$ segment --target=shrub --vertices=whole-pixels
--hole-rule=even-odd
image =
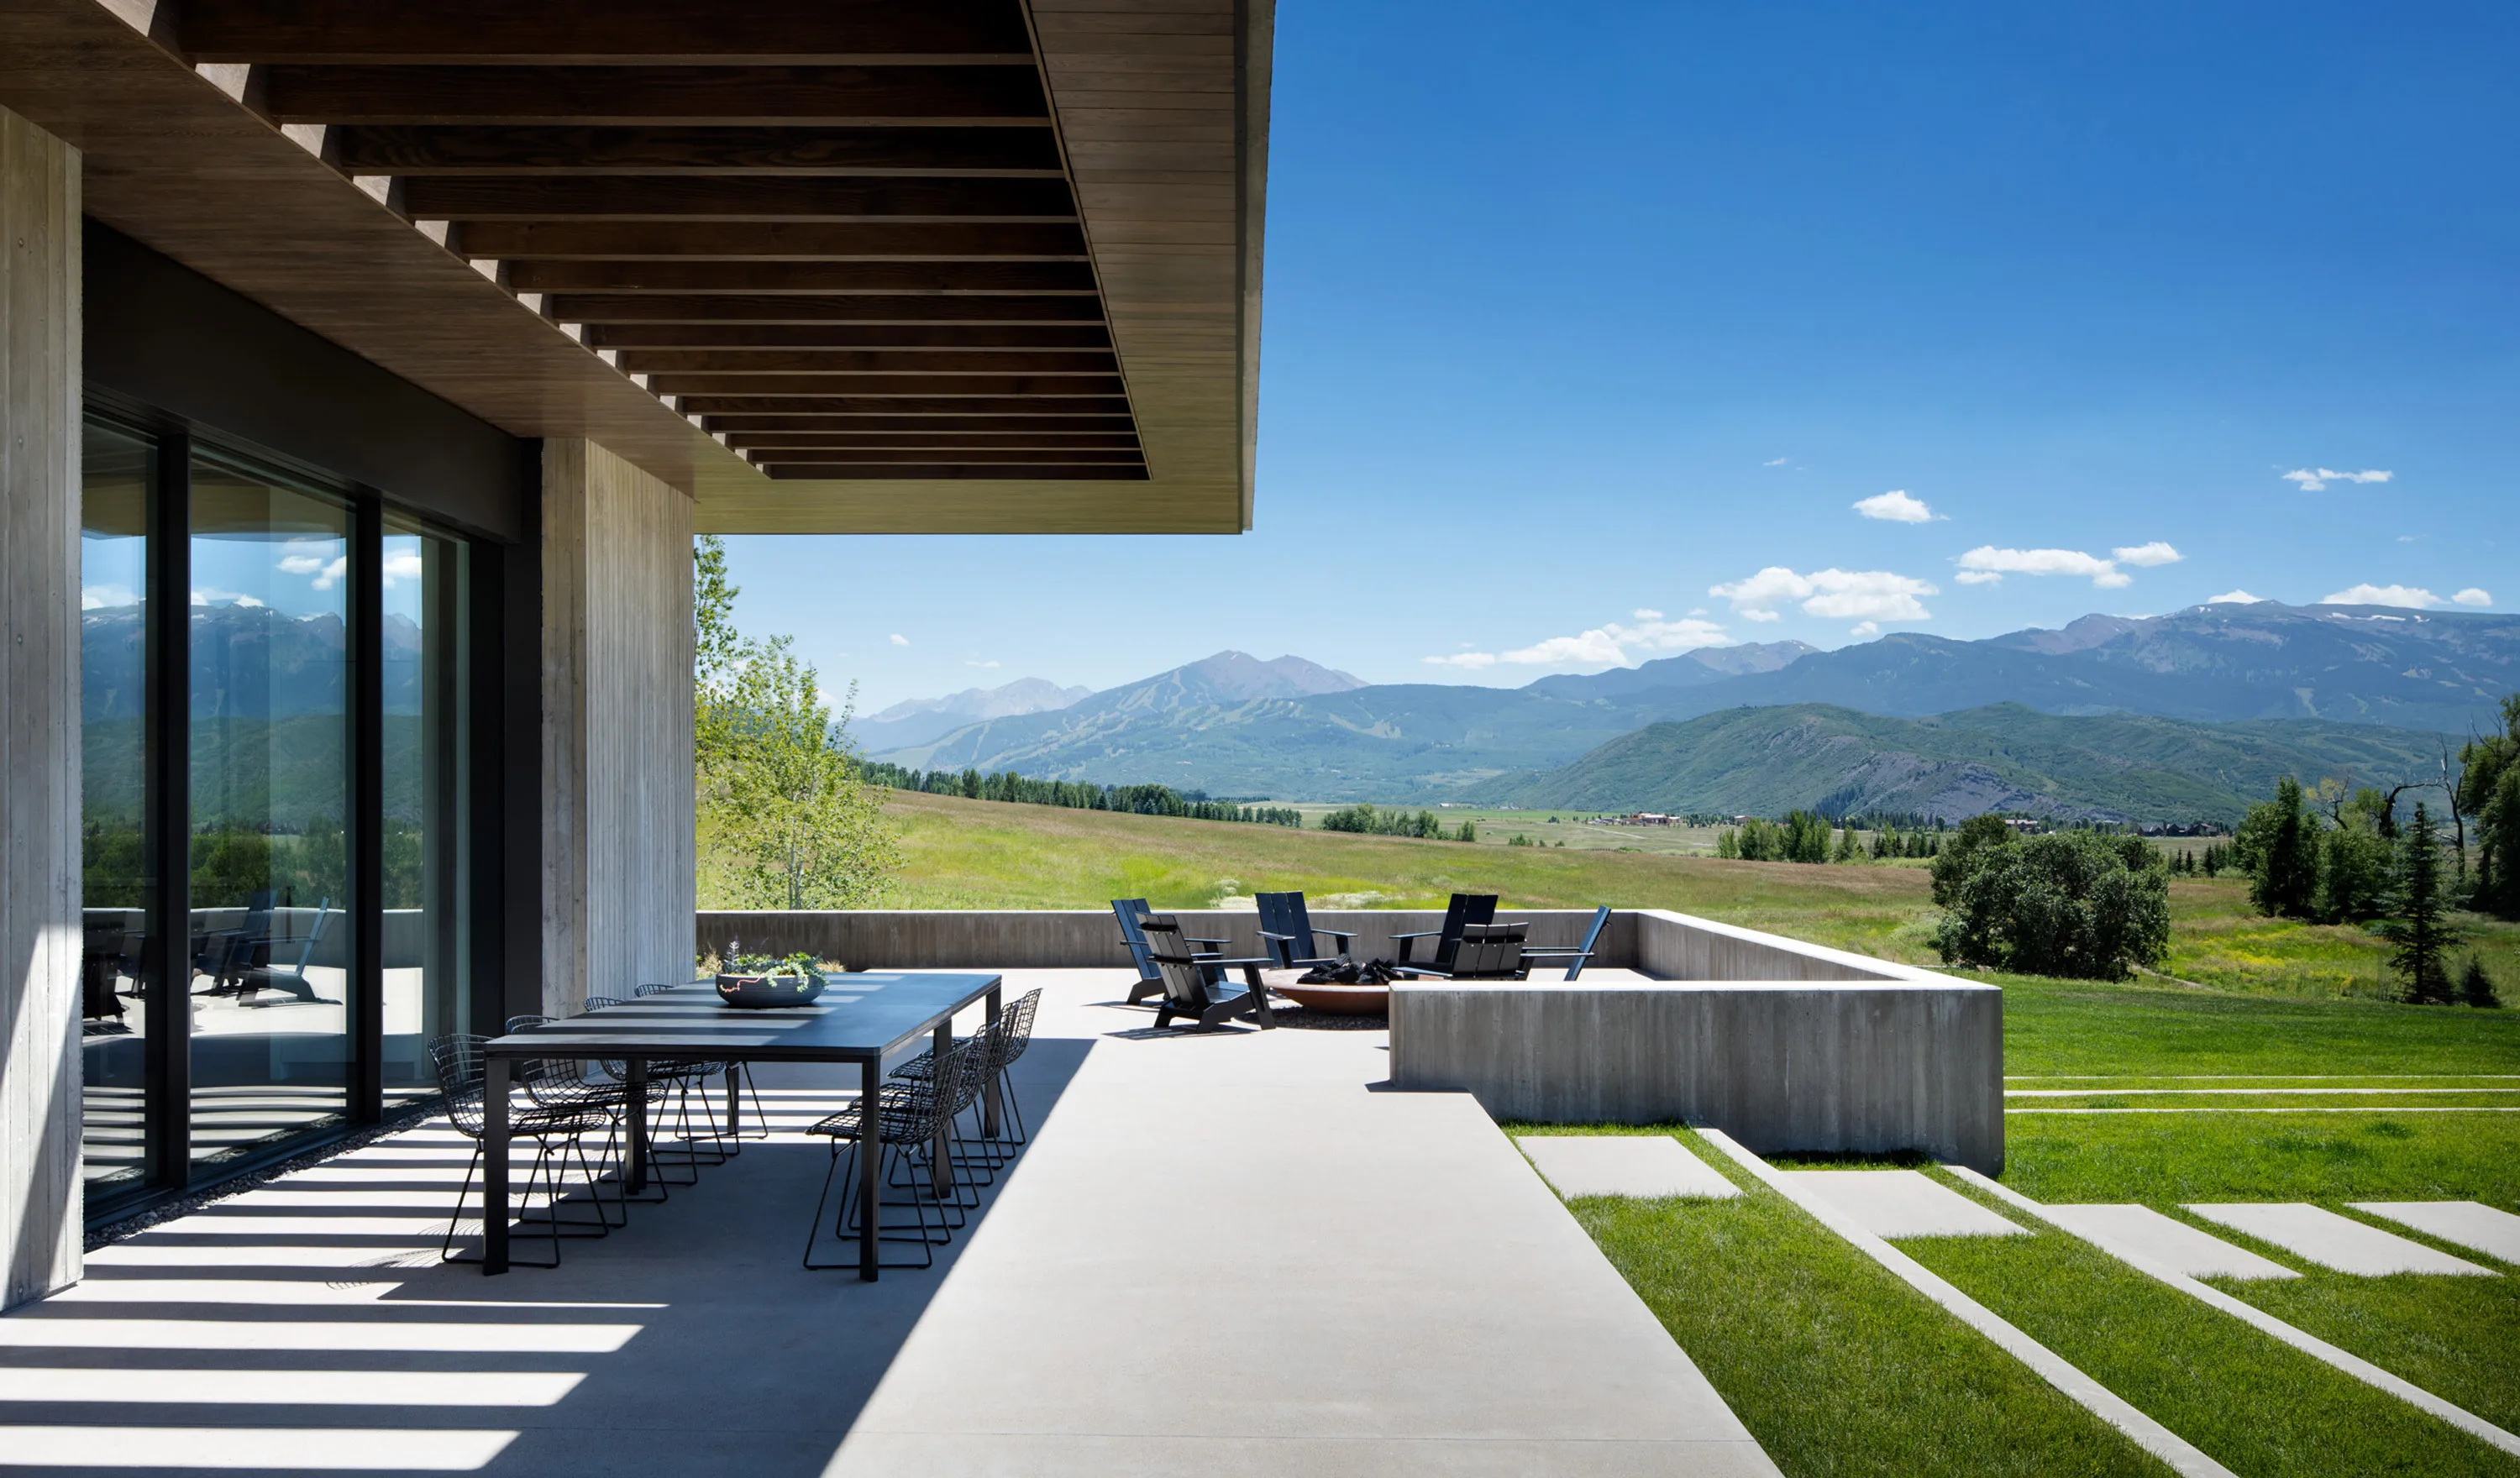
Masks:
[[[1934,945],[1948,963],[2001,968],[2022,973],[2095,979],[2123,979],[2135,966],[2156,964],[2167,956],[2169,933],[2167,871],[2158,851],[2140,839],[2075,830],[1947,851],[1967,858],[1968,870],[1949,878],[1952,901],[1937,929]],[[1946,869],[1937,863],[1937,889],[1942,891]]]
[[[2467,961],[2460,982],[2460,997],[2465,1004],[2473,1008],[2498,1008],[2501,1004],[2496,987],[2481,959],[2472,955]]]

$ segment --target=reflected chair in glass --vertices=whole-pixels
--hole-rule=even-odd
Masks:
[[[601,1237],[611,1230],[596,1190],[598,1218],[595,1223],[569,1222],[559,1215],[565,1196],[560,1183],[566,1157],[573,1152],[591,1188],[598,1183],[581,1147],[584,1135],[610,1131],[612,1116],[591,1103],[573,1108],[545,1108],[528,1097],[518,1102],[513,1096],[508,1107],[510,1137],[534,1141],[538,1150],[516,1204],[530,1206],[539,1185],[546,1199],[542,1217],[518,1214],[518,1223],[548,1225],[553,1256],[548,1264],[518,1259],[527,1267],[558,1267],[562,1238]],[[477,1263],[480,1258],[457,1256],[453,1249],[457,1228],[484,1151],[487,1038],[472,1034],[451,1034],[432,1038],[428,1046],[449,1122],[473,1145],[441,1248],[442,1263]]]

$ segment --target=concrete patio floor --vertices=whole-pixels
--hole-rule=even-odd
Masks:
[[[1118,971],[1010,971],[1007,994],[1045,990],[1032,1051],[1015,1071],[1037,1141],[930,1272],[888,1272],[878,1285],[795,1265],[828,1155],[794,1131],[839,1101],[838,1081],[794,1068],[760,1074],[777,1134],[601,1240],[566,1243],[562,1268],[490,1278],[435,1260],[469,1145],[443,1127],[401,1134],[92,1254],[84,1284],[0,1321],[0,1464],[13,1470],[743,1473],[771,1478],[834,1473],[1774,1473],[1764,1454],[1504,1136],[1465,1096],[1380,1093],[1387,1053],[1379,1031],[1152,1034],[1147,1009],[1120,1007]]]

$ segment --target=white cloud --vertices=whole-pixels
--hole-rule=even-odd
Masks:
[[[2379,586],[2364,583],[2327,595],[2318,605],[2372,605],[2418,609],[2427,608],[2445,604],[2442,599],[2427,589],[2399,585]]]
[[[2155,541],[2139,546],[2113,548],[2112,555],[2116,562],[2143,567],[2160,566],[2182,561],[2184,558],[2175,547],[2164,541]]]
[[[197,588],[190,593],[190,605],[197,607],[204,607],[214,605],[228,605],[248,608],[260,608],[265,606],[266,603],[252,596],[210,588]]]
[[[1879,628],[1876,622],[1870,620],[1867,620],[1859,623],[1850,629],[1850,635],[1858,637],[1870,637],[1878,634]]]
[[[1426,663],[1480,671],[1501,662],[1522,665],[1634,665],[1630,652],[1684,649],[1732,644],[1722,625],[1694,618],[1668,621],[1657,611],[1642,609],[1635,612],[1640,624],[1609,623],[1574,636],[1552,637],[1526,647],[1496,653],[1472,650],[1420,659]]]
[[[1939,594],[1932,584],[1887,571],[1852,571],[1830,568],[1804,575],[1782,566],[1770,566],[1741,581],[1710,587],[1709,595],[1729,600],[1743,619],[1772,622],[1780,616],[1776,607],[1786,601],[1797,601],[1805,613],[1825,618],[1916,621],[1930,619],[1930,614],[1916,598]]]
[[[86,610],[132,605],[138,604],[138,597],[130,589],[116,585],[105,584],[81,587],[81,609]]]
[[[2470,587],[2459,591],[2452,596],[2452,601],[2458,605],[2481,607],[2491,606],[2494,603],[2491,594],[2480,588]]]
[[[995,669],[1001,667],[1002,663],[998,660],[993,659],[987,660],[966,659],[964,666],[987,669]]]
[[[2116,568],[2115,562],[2078,551],[2058,549],[2018,550],[1982,546],[1958,556],[1964,584],[1998,584],[2002,574],[2015,573],[2037,576],[2057,575],[2090,577],[2095,588],[2114,589],[2129,585],[2133,578]]]
[[[1634,619],[1643,622],[1657,622],[1665,619],[1663,611],[1646,608],[1637,608],[1632,613]]]
[[[2332,480],[2359,484],[2385,483],[2393,479],[2393,471],[2382,470],[2367,470],[2360,471],[2347,471],[2320,468],[2295,470],[2281,474],[2283,479],[2295,482],[2304,491],[2324,490]]]
[[[2210,605],[2232,604],[2260,604],[2266,599],[2255,596],[2242,589],[2236,589],[2211,598],[2206,604]]]
[[[897,647],[907,647],[911,644],[907,637],[898,633],[892,633],[888,638],[890,645]]]
[[[1958,583],[1965,585],[1989,585],[2002,583],[2002,575],[1995,571],[1962,569],[1956,577]]]
[[[1868,519],[1915,523],[1933,521],[1942,515],[1935,515],[1927,504],[1911,496],[1903,490],[1893,490],[1857,501],[1851,508]]]
[[[1762,467],[1778,467],[1786,465],[1789,459],[1781,456],[1762,463]]]
[[[418,580],[425,572],[424,558],[416,551],[400,551],[384,557],[382,562],[382,580],[384,588],[392,588],[399,580]]]

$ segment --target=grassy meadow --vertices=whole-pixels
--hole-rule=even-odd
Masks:
[[[1566,847],[1498,845],[1516,824],[1502,813],[1445,812],[1447,823],[1479,818],[1483,840],[1469,844],[1082,811],[896,791],[888,813],[903,829],[907,864],[890,906],[913,908],[1099,908],[1114,897],[1146,897],[1158,908],[1198,909],[1258,890],[1299,889],[1325,907],[1439,907],[1451,891],[1496,891],[1510,908],[1666,908],[1918,965],[1940,966],[1929,941],[1935,912],[1922,863],[1817,865],[1719,861],[1685,828],[1591,828],[1566,819],[1539,829],[1569,838]],[[2390,993],[2385,944],[2361,927],[2309,925],[2256,916],[2237,878],[2174,880],[2172,956],[2158,984],[2178,989],[2383,1002]],[[2520,926],[2466,917],[2475,950],[2520,1007]]]

